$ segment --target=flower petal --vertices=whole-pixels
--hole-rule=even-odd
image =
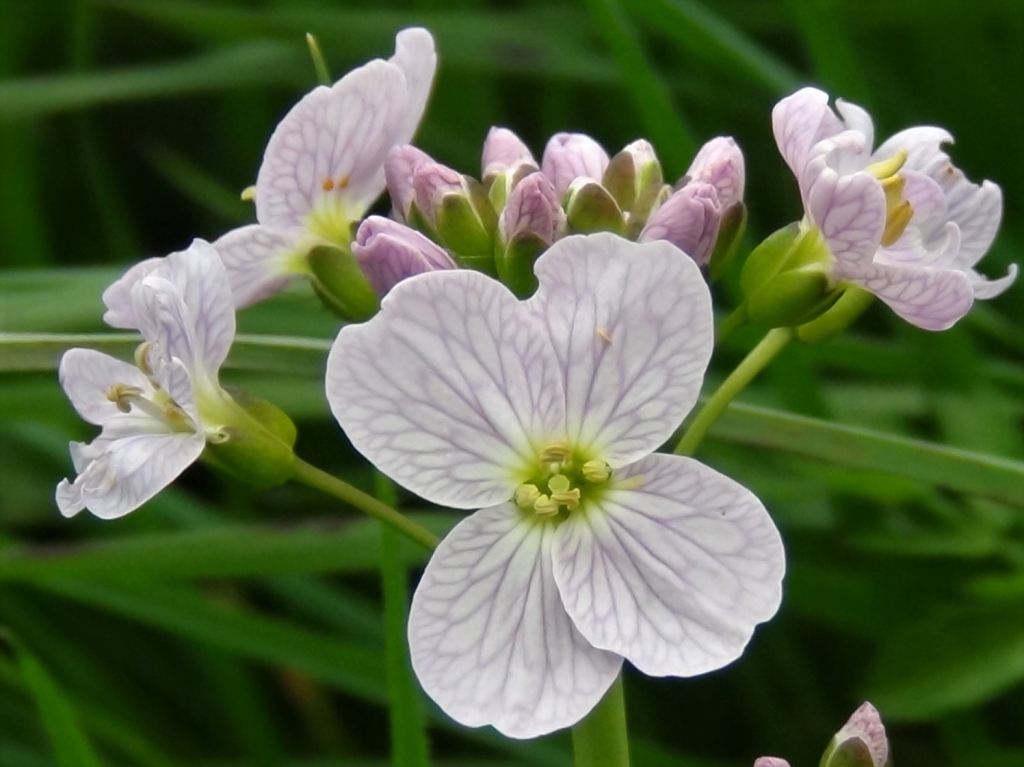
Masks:
[[[533,738],[577,723],[597,704],[620,670],[621,657],[591,647],[575,629],[564,608],[552,575],[551,552],[555,526],[524,517],[513,504],[505,504],[478,511],[458,524],[442,542],[430,560],[414,596],[409,621],[409,640],[412,665],[425,691],[448,715],[465,726],[491,725],[510,738]]]
[[[396,221],[378,216],[371,216],[364,220],[358,229],[352,252],[374,290],[380,295],[384,295],[395,285],[406,278],[425,272],[440,269],[455,269],[456,265],[447,252],[424,235]]]
[[[574,133],[557,133],[549,140],[542,158],[542,171],[554,185],[557,196],[561,198],[575,179],[585,177],[600,181],[609,163],[609,157],[603,148],[592,138],[584,134]]]
[[[122,414],[108,396],[109,389],[116,384],[138,387],[144,395],[151,396],[154,390],[149,380],[134,366],[93,349],[73,348],[64,353],[59,363],[59,380],[74,408],[83,419],[98,426]]]
[[[254,223],[231,230],[212,243],[221,258],[227,271],[235,308],[240,309],[262,301],[283,290],[291,283],[295,276],[288,266],[289,257],[295,254],[301,230],[275,230]]]
[[[773,131],[779,151],[795,175],[799,178],[811,148],[823,139],[835,135],[844,128],[828,104],[829,98],[828,94],[818,89],[806,87],[783,99],[777,103],[772,112]]]
[[[653,451],[670,436],[696,402],[714,343],[710,292],[695,262],[668,242],[632,243],[607,232],[590,235],[574,235],[558,241],[535,262],[539,288],[527,304],[547,328],[564,377],[567,406],[567,431],[570,442],[617,467]]]
[[[656,453],[613,474],[607,494],[581,513],[573,514],[558,528],[553,548],[554,576],[564,603],[577,628],[594,646],[620,654],[647,675],[691,676],[719,668],[740,657],[757,624],[774,616],[780,602],[785,559],[780,536],[761,502],[745,487],[692,459]]]
[[[959,271],[880,264],[872,264],[850,279],[882,300],[898,315],[912,324],[923,329],[937,331],[949,328],[969,312],[974,300],[974,292],[967,274]]]
[[[105,289],[102,295],[102,299],[107,309],[103,316],[104,322],[112,327],[127,329],[138,329],[131,296],[132,290],[137,283],[159,265],[163,261],[163,257],[151,257],[137,263],[132,266],[117,280]]]
[[[195,240],[188,250],[170,255],[134,289],[135,312],[140,332],[149,340],[158,341],[165,356],[179,358],[190,372],[200,370],[213,381],[233,343],[236,325],[233,299],[226,269],[216,250],[206,241]]]
[[[391,200],[394,217],[403,223],[408,223],[411,209],[416,197],[416,193],[413,187],[413,180],[418,169],[425,165],[434,163],[433,159],[423,151],[411,145],[399,145],[392,148],[387,154],[384,167],[387,187]]]
[[[397,284],[383,300],[380,313],[365,324],[344,326],[332,347],[327,363],[326,392],[333,413],[355,447],[384,473],[418,495],[439,504],[459,508],[491,505],[510,499],[515,487],[533,472],[537,453],[546,440],[564,440],[564,395],[558,363],[540,323],[498,282],[469,269],[423,273]]]
[[[989,279],[971,269],[967,273],[976,299],[985,300],[996,297],[1006,291],[1015,282],[1018,272],[1018,264],[1011,264],[1008,269],[1007,274],[1000,278],[994,279]]]
[[[481,178],[486,180],[520,165],[528,165],[538,169],[536,161],[529,149],[516,134],[507,128],[495,126],[490,128],[483,146],[481,162],[482,172]]]
[[[868,112],[858,105],[840,98],[836,98],[836,110],[839,114],[846,129],[858,131],[865,137],[865,144],[869,152],[874,143],[874,127],[873,120]]]
[[[388,149],[395,144],[396,129],[401,119],[408,91],[401,68],[381,60],[374,60],[346,75],[331,87],[319,86],[302,98],[283,119],[270,138],[257,179],[256,208],[258,221],[265,226],[287,229],[305,226],[309,215],[320,206],[328,206],[332,212],[350,221],[357,220],[383,189],[383,163]]]
[[[674,193],[651,217],[638,237],[638,242],[668,241],[690,256],[697,264],[704,265],[709,259],[717,238],[722,215],[722,211],[715,186],[697,181],[689,183]]]
[[[980,186],[969,181],[955,168],[954,172],[960,176],[959,182],[947,190],[947,202],[949,218],[959,226],[961,233],[961,248],[956,262],[964,268],[973,267],[988,251],[997,234],[1002,219],[1003,207],[1002,193],[999,186],[988,180],[982,182]]]
[[[822,232],[830,251],[837,261],[840,273],[860,268],[871,262],[880,245],[886,222],[887,212],[885,196],[879,181],[868,174],[860,172],[844,175],[828,167],[824,155],[813,158],[807,165],[807,174],[814,179],[806,188],[807,213]]]
[[[73,483],[61,482],[57,490],[57,502],[62,514],[69,517],[85,508],[101,519],[113,519],[123,516],[142,505],[170,483],[202,454],[205,443],[203,435],[192,432],[134,434],[111,441],[108,448],[92,461]],[[150,418],[155,429],[160,424]]]
[[[687,172],[687,177],[692,181],[698,181],[710,184],[715,188],[721,208],[725,209],[738,202],[742,201],[745,183],[745,159],[739,147],[731,137],[716,137],[703,145],[693,160]]]
[[[403,29],[396,36],[395,53],[389,61],[402,71],[406,84],[405,100],[400,113],[392,144],[405,144],[411,141],[416,132],[425,110],[430,95],[437,66],[437,56],[432,36],[426,29],[418,27]]]

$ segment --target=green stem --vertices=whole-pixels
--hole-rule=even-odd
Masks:
[[[294,480],[328,494],[390,525],[406,536],[428,549],[435,549],[440,539],[427,529],[412,521],[391,507],[383,503],[372,496],[296,457],[294,461]]]
[[[688,428],[674,449],[675,454],[692,456],[709,429],[731,402],[786,346],[795,336],[793,328],[777,328],[768,332],[761,341],[733,371],[710,398]]]
[[[572,733],[575,767],[629,767],[630,762],[624,698],[622,679],[620,675],[602,699],[586,718],[573,728]]]
[[[381,571],[384,609],[386,673],[389,701],[392,764],[396,767],[427,767],[429,763],[428,750],[418,692],[413,676],[406,638],[406,630],[408,602],[407,572],[398,555],[400,539],[397,531],[388,525],[381,524]],[[391,507],[396,507],[396,495],[393,484],[382,474],[376,473],[376,497]]]
[[[331,77],[318,41],[316,37],[311,33],[307,33],[306,37],[307,45],[309,49],[320,84],[327,86],[331,86]]]
[[[746,311],[746,306],[745,302],[741,304],[715,326],[715,343],[720,344],[729,335],[744,324],[747,320]]]

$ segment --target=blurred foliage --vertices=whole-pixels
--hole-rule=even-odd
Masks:
[[[397,29],[423,23],[435,33],[443,62],[419,144],[438,158],[473,174],[488,126],[511,126],[538,152],[555,130],[583,130],[614,149],[641,135],[654,140],[671,178],[682,173],[698,143],[723,132],[735,136],[747,153],[751,243],[799,215],[797,192],[772,142],[768,113],[776,99],[806,81],[863,104],[876,116],[881,136],[913,123],[943,124],[958,138],[953,157],[973,179],[992,178],[1007,194],[1003,231],[982,268],[996,276],[1021,254],[1024,157],[1021,75],[1024,70],[1024,6],[1017,0],[715,0],[370,1],[287,0],[4,0],[0,13],[0,332],[91,333],[103,331],[99,293],[129,262],[216,235],[253,215],[237,194],[254,179],[265,140],[285,109],[316,80],[302,35],[315,32],[336,75],[371,57],[390,55]],[[745,657],[727,669],[691,681],[625,678],[637,767],[748,765],[761,753],[785,754],[796,765],[816,763],[818,748],[865,696],[876,702],[888,724],[900,766],[997,767],[1024,764],[1024,292],[1020,284],[947,333],[932,335],[908,327],[878,306],[843,339],[787,351],[714,430],[700,457],[756,490],[783,529],[791,561],[783,612],[757,633]],[[90,436],[60,393],[52,368],[66,337],[17,341],[0,335],[0,619],[22,650],[0,653],[0,766],[72,764],[48,737],[59,731],[107,765],[383,765],[390,761],[378,528],[304,488],[286,487],[259,495],[198,467],[140,511],[116,523],[58,517],[52,488],[71,468],[65,442]],[[256,336],[237,346],[227,378],[277,402],[300,422],[300,453],[370,490],[373,480],[328,416],[317,378],[335,323],[301,290],[242,314],[241,331]],[[456,727],[428,705],[435,764],[568,764],[566,736],[520,744]],[[722,377],[758,337],[748,328],[716,354],[713,377]],[[736,302],[735,273],[716,289],[723,308]],[[441,532],[454,518],[423,509],[424,519]],[[395,561],[414,566],[423,554],[402,546]]]

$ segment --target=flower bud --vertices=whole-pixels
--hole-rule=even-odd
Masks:
[[[754,763],[753,767],[790,767],[789,762],[784,759],[777,757],[759,757]]]
[[[362,222],[357,232],[352,252],[372,288],[382,297],[401,280],[419,273],[441,269],[451,269],[457,266],[446,251],[422,234],[398,222],[379,216],[371,216]]]
[[[440,164],[429,163],[420,166],[414,175],[413,182],[417,208],[437,235],[437,239],[455,254],[456,259],[465,266],[493,273],[493,238],[498,219],[482,186],[476,181]]]
[[[734,258],[746,226],[747,212],[745,204],[739,201],[722,211],[718,234],[712,253],[708,261],[710,280],[715,281],[722,277]]]
[[[353,321],[364,321],[376,314],[380,307],[379,297],[368,281],[352,252],[335,245],[319,244],[310,249],[306,258],[311,271],[311,280],[314,290],[328,308],[342,318]]]
[[[704,183],[691,183],[674,193],[652,216],[640,234],[638,241],[647,242],[658,240],[667,240],[685,252],[700,266],[706,264],[715,245],[722,214],[715,189],[712,185]]]
[[[521,166],[529,166],[534,172],[540,169],[529,149],[514,132],[504,127],[492,127],[489,131],[484,143],[482,153],[482,180],[486,183],[490,182],[495,176],[506,173]]]
[[[838,296],[829,265],[830,256],[819,231],[793,224],[775,232],[754,249],[748,258],[741,275],[741,288],[746,298],[747,315],[753,320],[774,327],[793,326],[812,320],[829,308]]]
[[[434,163],[431,157],[414,146],[408,145],[394,146],[388,153],[384,164],[385,178],[395,218],[404,223],[411,223],[416,197],[413,185],[413,179],[419,166]]]
[[[632,212],[638,207],[638,202],[646,201],[648,211],[656,193],[663,185],[662,169],[651,144],[645,140],[638,140],[628,145],[611,159],[602,177],[602,184],[611,194],[622,210]]]
[[[208,438],[202,457],[205,462],[260,489],[264,489],[282,484],[292,478],[294,459],[293,449],[297,434],[295,426],[285,413],[271,403],[239,389],[231,388],[230,396],[223,396],[216,407],[223,424],[217,434]]]
[[[821,767],[882,767],[887,763],[889,755],[889,747],[884,727],[877,711],[870,703],[864,703],[854,713],[844,726],[836,733],[822,757]]]
[[[526,297],[535,290],[537,283],[533,270],[533,265],[537,257],[558,238],[564,234],[567,224],[566,215],[559,204],[553,185],[542,173],[536,172],[528,176],[515,186],[499,219],[498,232],[497,266],[499,277],[519,296]]]
[[[684,178],[689,182],[699,181],[713,185],[716,189],[721,207],[726,209],[743,199],[745,180],[745,164],[743,155],[739,147],[731,137],[717,137],[704,144],[692,162]]]
[[[609,163],[608,155],[594,139],[584,134],[558,133],[551,138],[546,146],[542,160],[542,171],[552,183],[560,200],[565,195],[573,181],[581,177],[587,177],[591,179],[602,179]]]
[[[588,233],[600,231],[609,231],[622,235],[625,230],[623,215],[621,210],[613,197],[600,183],[590,177],[580,177],[575,180],[567,191],[564,197],[569,230],[575,233]]]

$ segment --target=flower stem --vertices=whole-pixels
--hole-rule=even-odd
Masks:
[[[574,727],[572,731],[575,767],[629,767],[630,763],[624,697],[621,673],[603,698],[587,717]]]
[[[741,304],[715,326],[715,340],[716,344],[720,343],[734,331],[743,325],[747,321],[746,312],[746,305],[745,302]]]
[[[675,454],[692,456],[709,429],[731,402],[786,346],[795,336],[793,328],[777,328],[768,332],[759,343],[733,371],[710,398],[688,428],[674,449]]]
[[[330,495],[390,525],[406,536],[428,549],[434,549],[439,542],[439,538],[428,530],[372,496],[304,461],[295,456],[293,479]]]

